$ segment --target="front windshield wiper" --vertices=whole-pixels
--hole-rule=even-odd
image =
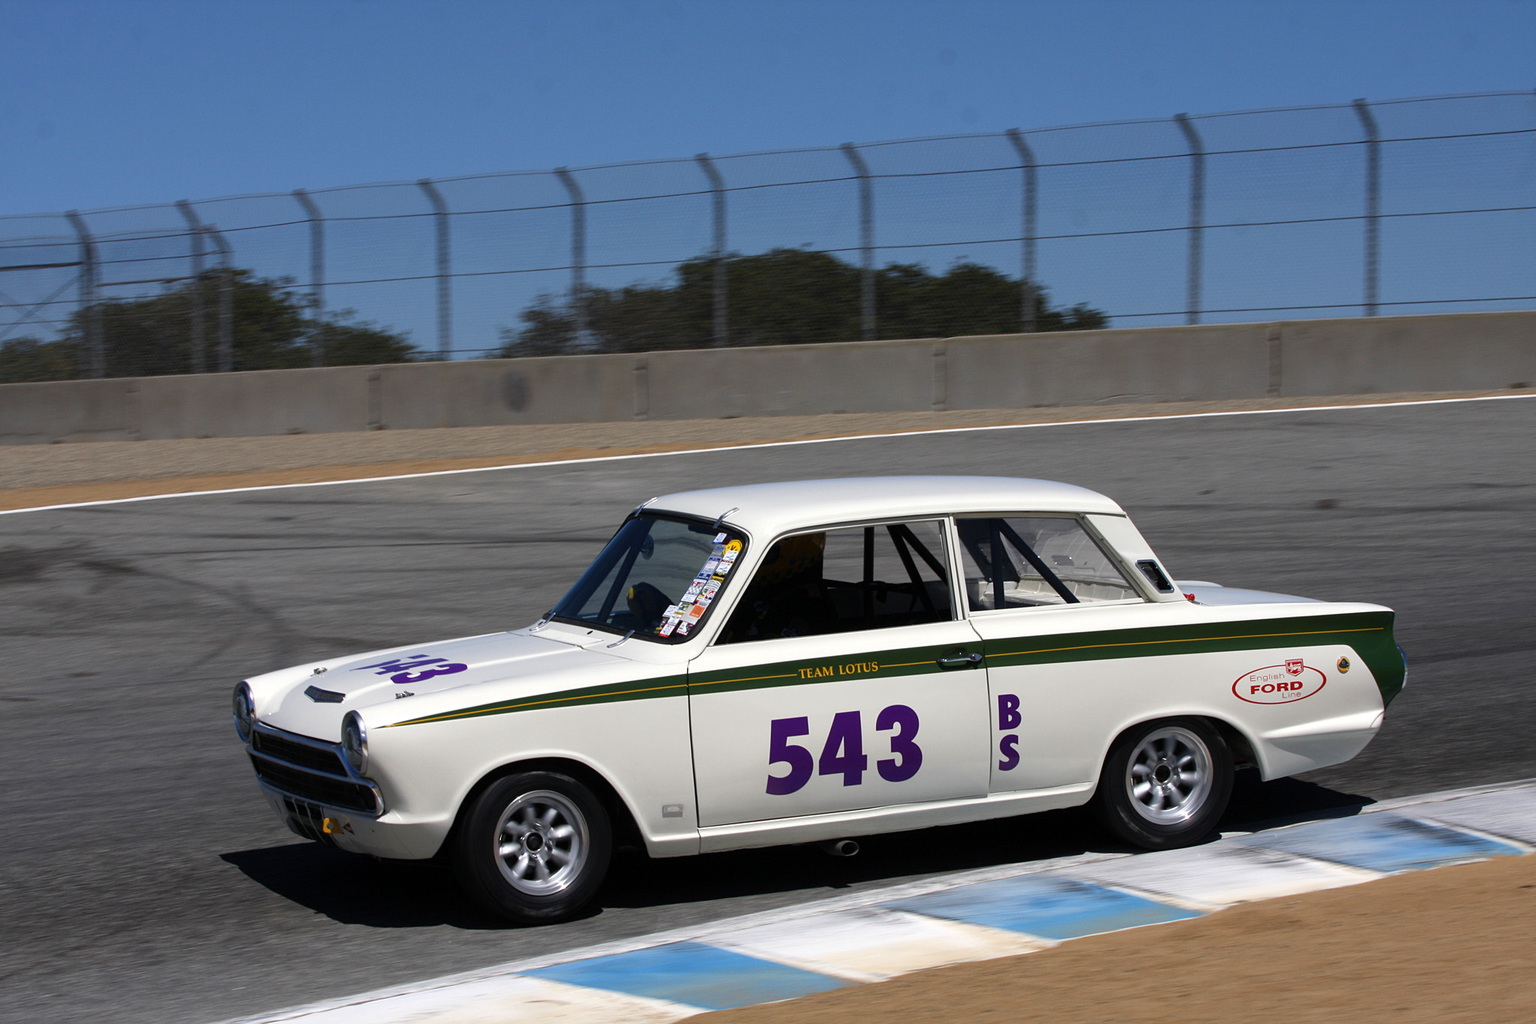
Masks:
[[[550,616],[550,621],[592,630],[598,630],[614,634],[619,634],[623,632],[620,628],[599,620],[582,618],[573,616],[555,614]]]
[[[617,640],[606,645],[609,649],[617,647],[635,635],[636,631],[635,629],[631,629]]]

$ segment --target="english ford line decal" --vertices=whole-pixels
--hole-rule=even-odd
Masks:
[[[1302,700],[1319,692],[1326,684],[1327,678],[1321,670],[1305,665],[1302,658],[1286,659],[1284,664],[1268,666],[1250,671],[1239,677],[1233,684],[1232,691],[1239,699],[1256,704],[1283,704]]]

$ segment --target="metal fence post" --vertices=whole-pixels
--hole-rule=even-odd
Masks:
[[[873,195],[868,166],[853,143],[845,143],[840,147],[854,168],[859,184],[861,247],[862,253],[861,292],[861,313],[862,335],[864,340],[876,340],[876,299],[874,273],[874,254]]]
[[[97,293],[98,275],[98,264],[95,244],[84,220],[77,211],[68,211],[66,216],[79,237],[80,245],[79,302],[81,325],[87,357],[86,373],[91,378],[105,377],[105,357],[102,333],[101,312]]]
[[[1200,323],[1203,243],[1204,173],[1204,149],[1200,138],[1186,113],[1176,114],[1174,119],[1185,136],[1191,160],[1187,297],[1187,323],[1192,325]]]
[[[191,234],[192,286],[189,297],[191,303],[189,336],[190,354],[190,368],[192,373],[206,372],[202,292],[202,282],[204,247],[202,224],[188,201],[182,199],[175,204],[189,225]]]
[[[204,229],[219,252],[221,269],[218,317],[218,372],[231,372],[233,368],[232,307],[233,278],[232,251],[224,237],[213,224],[209,224]]]
[[[324,352],[322,326],[321,322],[324,314],[324,224],[322,213],[305,189],[294,189],[293,194],[305,211],[309,223],[311,256],[311,274],[310,297],[313,324],[309,339],[313,366],[324,366]]]
[[[728,345],[727,284],[725,256],[727,243],[726,205],[725,184],[715,165],[706,153],[700,153],[695,158],[709,180],[712,193],[713,241],[712,259],[713,263],[713,343],[717,348]]]
[[[1377,124],[1365,99],[1355,99],[1352,104],[1364,130],[1366,150],[1365,258],[1364,302],[1365,316],[1372,317],[1378,313],[1379,257],[1380,144]]]
[[[1006,134],[1020,158],[1023,174],[1022,215],[1021,320],[1021,330],[1029,334],[1037,329],[1036,313],[1035,252],[1036,239],[1037,167],[1033,153],[1018,129],[1009,129]]]
[[[429,179],[422,179],[416,182],[427,196],[433,208],[436,227],[437,270],[438,359],[449,360],[452,348],[449,228],[449,220],[447,207],[440,193]]]
[[[575,318],[577,350],[587,350],[590,346],[586,289],[584,275],[586,252],[585,200],[581,188],[567,168],[561,167],[553,172],[568,192],[572,209],[572,268],[571,305]]]

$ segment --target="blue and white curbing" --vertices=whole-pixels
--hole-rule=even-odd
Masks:
[[[1353,816],[1222,838],[1192,849],[1133,855],[1092,855],[986,869],[544,957],[245,1019],[239,1024],[521,1024],[585,1024],[620,1020],[664,1024],[708,1010],[759,1004],[895,977],[906,972],[1041,950],[1078,937],[1200,916],[1230,905],[1356,884],[1386,875],[1531,852],[1536,848],[1536,780],[1383,802]]]

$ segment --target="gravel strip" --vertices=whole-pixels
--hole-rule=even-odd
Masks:
[[[304,479],[343,479],[357,476],[427,471],[419,467],[454,468],[641,452],[725,446],[786,440],[997,425],[1395,401],[1417,401],[1521,392],[1431,393],[1094,406],[938,412],[864,413],[707,420],[550,424],[224,438],[86,442],[64,444],[0,446],[0,507],[27,507],[31,502],[19,492],[86,484],[164,482],[161,487],[133,488],[134,493],[161,493],[203,489],[184,485],[188,478],[222,480],[221,486],[240,486],[231,479],[248,475],[287,474],[270,482],[301,482],[291,474],[305,470]]]

